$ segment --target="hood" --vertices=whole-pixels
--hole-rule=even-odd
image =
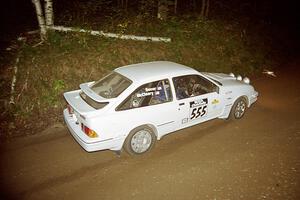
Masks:
[[[242,79],[244,78],[240,77],[239,81],[238,78],[233,75],[233,76],[228,74],[222,73],[211,73],[205,72],[201,74],[203,74],[207,77],[213,80],[218,83],[222,84],[222,86],[242,85],[248,85],[245,80],[246,78]]]

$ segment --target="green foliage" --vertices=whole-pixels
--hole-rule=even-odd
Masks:
[[[59,34],[57,34],[57,33],[53,31],[49,31],[48,34],[48,42],[54,45],[55,45],[59,46],[62,42],[64,39],[63,35]]]
[[[59,93],[63,91],[64,88],[65,90],[65,84],[63,80],[54,80],[52,85],[53,91],[54,94],[56,95],[61,94]]]

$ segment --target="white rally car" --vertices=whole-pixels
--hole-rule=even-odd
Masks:
[[[250,84],[250,79],[239,76],[235,77],[234,74],[213,73],[199,72],[189,67],[176,63],[164,61],[159,61],[130,65],[118,68],[103,78],[98,81],[81,84],[79,90],[71,91],[63,94],[68,104],[64,112],[64,119],[71,133],[76,140],[85,150],[89,152],[108,149],[119,152],[122,148],[132,155],[141,154],[150,150],[153,146],[156,140],[160,139],[166,134],[215,118],[229,118],[240,119],[245,113],[246,109],[252,105],[257,99],[258,94]]]

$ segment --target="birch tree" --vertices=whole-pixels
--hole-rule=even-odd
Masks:
[[[41,39],[42,41],[46,40],[46,36],[47,30],[46,31],[45,21],[42,8],[41,5],[40,0],[32,0],[33,5],[34,4],[36,12],[39,25],[40,29],[40,33]]]
[[[45,11],[46,27],[47,29],[52,26],[54,25],[53,10],[53,4],[52,0],[45,0],[45,5],[44,3]]]

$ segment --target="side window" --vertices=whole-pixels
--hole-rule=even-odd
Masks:
[[[172,101],[172,94],[169,81],[166,79],[162,80],[148,83],[141,86],[134,91],[127,99],[118,106],[116,110],[123,110],[142,107],[159,104]]]
[[[176,95],[176,97],[178,100],[191,97],[213,92],[217,91],[217,86],[215,85],[211,82],[198,75],[188,75],[184,76],[174,77],[173,79]]]

